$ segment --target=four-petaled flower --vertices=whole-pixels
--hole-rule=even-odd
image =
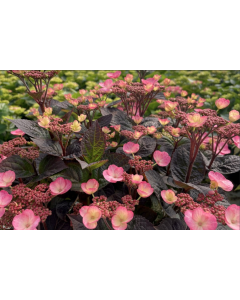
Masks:
[[[210,213],[206,212],[200,207],[197,208],[193,210],[187,210],[185,213],[184,219],[187,225],[190,229],[191,230],[214,230],[216,229],[218,224],[217,223],[216,217]]]
[[[97,180],[93,179],[89,179],[86,183],[82,183],[81,186],[82,190],[87,194],[89,194],[89,195],[94,193],[98,190],[99,186],[99,184]]]
[[[117,71],[113,73],[109,72],[111,73],[107,73],[107,76],[110,78],[114,79],[118,78],[121,74],[121,71]]]
[[[211,181],[211,187],[214,188],[220,187],[221,188],[226,191],[231,191],[233,189],[233,185],[231,181],[226,179],[221,173],[210,171],[208,175],[208,176]]]
[[[230,103],[230,100],[223,98],[219,98],[219,99],[215,101],[215,105],[216,105],[218,109],[223,109],[227,107]]]
[[[164,167],[168,165],[170,163],[171,159],[171,158],[167,152],[162,152],[158,150],[156,150],[153,155],[153,157],[156,162],[159,166]]]
[[[72,182],[70,180],[62,178],[63,177],[58,177],[56,180],[50,183],[49,188],[51,192],[52,195],[57,195],[64,194],[71,189],[72,185]]]
[[[25,209],[21,214],[17,215],[13,218],[12,224],[14,228],[14,230],[37,230],[37,227],[40,221],[40,217],[35,215],[33,211],[29,209]]]
[[[134,215],[132,211],[128,211],[125,207],[119,206],[116,210],[114,215],[113,216],[111,220],[112,226],[115,230],[125,230],[127,227],[127,223],[131,221],[132,220]]]
[[[161,190],[161,195],[163,199],[166,203],[171,204],[177,201],[177,196],[175,196],[175,193],[171,190],[163,190],[162,192]]]
[[[153,192],[154,191],[150,184],[144,181],[142,181],[139,185],[137,191],[139,195],[143,198],[146,198],[150,196]]]
[[[134,176],[132,173],[131,177],[132,183],[136,184],[140,184],[142,182],[143,178],[143,176],[141,175],[135,174]]]
[[[104,82],[100,82],[99,84],[102,88],[100,90],[101,92],[105,92],[107,93],[111,92],[111,89],[114,84],[114,82],[110,79],[108,79]]]
[[[8,187],[12,185],[12,183],[15,179],[15,172],[14,172],[10,170],[3,173],[0,173],[0,187]]]
[[[234,122],[238,120],[239,118],[240,120],[240,113],[238,111],[234,110],[233,110],[229,112],[229,120],[230,122]]]
[[[123,145],[123,151],[128,154],[133,154],[139,151],[139,146],[140,148],[139,144],[138,144],[131,142],[129,142]]]
[[[122,176],[124,171],[122,167],[118,167],[115,165],[110,165],[107,170],[104,170],[103,173],[104,178],[108,181],[112,183],[116,183],[118,181],[122,181],[123,179],[123,177]]]
[[[83,206],[79,211],[79,212],[83,219],[83,223],[85,227],[89,229],[93,229],[97,227],[97,223],[98,221],[101,217],[101,212],[99,208],[95,206]]]
[[[236,205],[237,204],[232,204],[226,209],[225,214],[225,221],[227,225],[231,228],[235,230],[240,230],[240,206]]]
[[[203,125],[206,121],[207,120],[207,116],[202,116],[198,113],[193,113],[195,114],[187,115],[188,122],[187,125],[191,127],[199,127]]]

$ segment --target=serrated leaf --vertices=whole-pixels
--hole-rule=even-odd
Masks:
[[[160,230],[186,230],[187,227],[185,222],[176,218],[165,218],[165,219],[161,221],[161,223],[157,226],[155,226],[155,229]]]
[[[228,155],[221,157],[219,156],[215,159],[213,164],[211,168],[214,172],[218,172],[222,174],[230,174],[238,172],[240,169],[240,156],[232,155]]]
[[[187,143],[186,145],[182,145],[178,148],[177,148],[172,157],[170,168],[173,179],[178,180],[176,181],[186,182],[186,178],[190,161],[190,147]],[[189,179],[189,182],[196,184],[200,183],[204,178],[205,176],[205,165],[202,156],[200,152],[198,152],[197,156],[193,164],[191,175]]]
[[[129,159],[130,158],[123,153],[118,153],[108,152],[104,154],[103,158],[108,160],[107,166],[108,165],[115,164],[116,166],[121,167],[126,171],[129,167],[128,163]]]
[[[160,122],[159,124],[158,118],[154,117],[148,117],[144,118],[140,124],[141,125],[146,127],[150,127],[153,126],[157,128],[158,127],[160,127]]]
[[[67,146],[66,152],[66,156],[68,156],[73,155],[73,154],[77,156],[77,157],[81,155],[81,142],[78,140],[73,141],[70,145]]]
[[[105,150],[105,136],[102,130],[97,121],[95,121],[86,133],[85,133],[81,144],[82,154],[86,162],[89,163],[95,162],[101,160]]]
[[[58,157],[50,155],[46,155],[40,162],[38,166],[38,168],[39,176],[38,176],[33,179],[33,182],[39,181],[43,179],[53,175],[67,168],[67,167],[62,160]]]
[[[49,138],[49,134],[47,130],[46,129],[41,127],[35,122],[30,120],[20,119],[17,119],[13,120],[8,120],[10,121],[19,129],[26,133],[28,135],[32,137],[39,138]]]
[[[148,182],[154,190],[154,191],[158,198],[162,190],[166,190],[167,188],[167,187],[162,178],[158,172],[154,170],[150,170],[146,172],[145,173],[146,177]]]
[[[154,151],[156,147],[156,140],[148,136],[144,136],[139,139],[139,147],[140,145],[139,151],[135,154],[142,157],[146,157],[152,154]]]
[[[155,230],[155,229],[152,223],[142,216],[138,215],[134,215],[133,219],[128,223],[127,230]]]
[[[97,120],[100,126],[102,127],[109,126],[110,123],[112,119],[112,114],[108,114],[110,115],[103,116],[101,117]]]
[[[5,172],[10,170],[15,172],[16,176],[16,178],[24,178],[36,175],[35,171],[31,163],[25,159],[22,158],[18,155],[13,155],[3,160],[0,165],[0,172]]]
[[[62,156],[62,149],[58,141],[54,141],[50,139],[38,138],[32,138],[32,140],[39,148],[43,153],[46,153],[55,156]]]

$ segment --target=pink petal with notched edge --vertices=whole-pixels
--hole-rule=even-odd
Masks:
[[[137,190],[138,193],[142,198],[146,198],[150,196],[153,192],[154,191],[150,184],[144,181],[140,183]]]
[[[119,77],[121,75],[121,71],[117,71],[113,73],[107,73],[107,76],[113,79],[115,79]]]
[[[234,230],[240,230],[240,206],[236,205],[237,204],[232,204],[226,209],[225,214],[225,221],[228,226]]]
[[[21,214],[15,216],[12,222],[12,224],[15,230],[36,230],[36,228],[38,225],[40,221],[40,217],[39,216],[35,216],[33,211],[29,209],[25,209]]]
[[[215,101],[215,105],[216,105],[218,109],[222,109],[227,107],[230,103],[230,100],[223,98],[219,98],[219,99]]]
[[[128,154],[133,154],[137,152],[138,152],[139,148],[139,144],[133,143],[134,142],[129,142],[123,145],[123,151]]]
[[[13,196],[6,191],[5,190],[1,190],[3,191],[0,191],[0,207],[4,207],[8,205],[11,201],[13,197]]]
[[[89,223],[84,220],[84,217],[83,219],[83,223],[86,228],[91,229],[95,229],[97,226],[97,222],[95,222]]]
[[[211,181],[215,181],[217,182],[219,187],[220,187],[224,190],[227,191],[231,191],[233,189],[233,185],[231,181],[226,179],[223,175],[217,172],[210,171],[208,175],[208,176]]]
[[[166,203],[171,204],[177,201],[177,197],[176,197],[174,192],[171,190],[163,190],[162,192],[161,190],[161,195],[163,199]]]
[[[12,183],[15,179],[15,173],[12,171],[7,171],[3,173],[0,173],[0,187],[7,187],[12,185]]]
[[[134,215],[132,211],[129,211],[124,207],[121,206],[117,208],[114,215],[111,220],[112,225],[115,230],[125,230],[127,227],[127,223],[131,221],[132,220]]]
[[[23,130],[18,129],[14,131],[11,131],[11,134],[14,135],[21,135],[21,136],[25,134],[25,132],[21,131]]]
[[[202,208],[199,207],[195,209],[191,211],[192,210],[187,210],[185,213],[184,219],[186,223],[191,230],[215,230],[217,227],[217,221],[215,216],[209,213],[204,212]]]
[[[5,213],[5,208],[4,207],[0,207],[0,219]]]
[[[51,183],[50,183],[49,187],[52,195],[57,195],[66,193],[67,191],[71,189],[72,185],[71,181],[67,179],[61,178],[63,177],[58,177],[56,180]]]
[[[88,210],[89,206],[85,206],[81,207],[81,209],[79,211],[80,215],[83,217],[84,217]]]
[[[162,152],[158,150],[156,150],[153,155],[154,159],[158,165],[163,167],[166,166],[170,163],[171,159],[171,158],[168,154],[167,152]]]
[[[143,176],[141,175],[135,174],[134,176],[132,173],[131,177],[132,183],[138,184],[142,182],[143,178]]]

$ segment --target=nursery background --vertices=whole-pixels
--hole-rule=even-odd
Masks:
[[[198,108],[216,110],[216,100],[223,98],[230,100],[230,104],[225,108],[218,110],[218,116],[228,120],[229,118],[229,112],[234,111],[240,112],[240,70],[147,70],[143,78],[147,79],[152,78],[156,75],[161,75],[161,83],[166,79],[170,81],[165,85],[164,98],[170,99],[179,95],[184,96],[184,93],[193,99],[203,99],[202,104],[200,100]],[[5,70],[0,70],[0,145],[17,137],[11,133],[16,129],[15,123],[9,120],[17,119],[36,120],[33,111],[39,109],[39,104],[26,92],[26,88],[21,80],[16,76],[14,76]],[[117,70],[61,70],[52,78],[48,87],[48,92],[52,99],[62,102],[73,99],[72,105],[74,106],[74,99],[81,97],[80,91],[85,90],[90,94],[97,86],[110,78],[107,74],[116,72]],[[240,171],[226,176],[233,184],[234,188],[228,192],[228,201],[232,204],[240,205]],[[144,117],[155,116],[161,111],[158,98],[151,101],[144,114]],[[118,70],[122,72],[118,79],[123,82],[130,73],[133,77],[132,82],[140,82],[139,73],[137,70]],[[117,103],[120,98],[114,93],[107,93],[105,100],[106,104]],[[240,156],[240,149],[231,143],[227,154]],[[74,122],[76,119],[73,114],[69,114],[68,118],[68,122]],[[101,117],[101,113],[96,111],[94,118],[97,119]],[[61,112],[69,113],[63,107]],[[56,85],[61,85],[61,88],[56,90]],[[27,141],[31,142],[30,138],[26,137]],[[71,99],[66,97],[71,94]],[[240,123],[238,119],[235,124]],[[167,174],[169,173],[169,169],[167,169]],[[169,135],[165,132],[166,137]],[[161,175],[161,167],[159,171]]]

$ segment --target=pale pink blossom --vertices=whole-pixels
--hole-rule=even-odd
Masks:
[[[144,89],[146,92],[150,92],[154,89],[154,85],[150,83],[149,83],[145,85],[144,84]]]
[[[168,85],[170,84],[171,80],[171,79],[166,78],[163,80],[163,84],[167,86]]]
[[[181,96],[184,97],[188,95],[188,92],[183,90],[181,93]]]
[[[164,110],[168,112],[173,110],[177,107],[178,103],[179,102],[166,101],[164,103],[165,107],[164,108],[166,109]]]
[[[132,117],[133,121],[137,124],[140,124],[143,119],[143,117],[138,116],[134,116]]]
[[[151,127],[147,127],[147,130],[148,134],[152,134],[156,132],[157,130],[155,126],[149,126]]]
[[[153,157],[156,162],[159,166],[163,167],[167,166],[170,162],[171,161],[171,157],[169,156],[167,152],[162,152],[158,150],[156,150],[153,155]]]
[[[226,179],[221,173],[210,171],[208,175],[208,176],[211,181],[211,185],[215,187],[219,187],[226,191],[231,191],[233,189],[233,185],[231,181]]]
[[[240,149],[240,136],[236,136],[232,138],[233,141],[236,147]]]
[[[38,125],[41,127],[46,128],[50,127],[49,126],[50,121],[49,117],[46,116],[46,117],[39,116],[38,120],[39,119]]]
[[[29,209],[25,209],[21,214],[17,215],[13,218],[12,224],[14,228],[14,230],[37,230],[37,227],[40,221],[40,217],[39,216],[35,216],[33,211]]]
[[[223,98],[219,98],[219,99],[215,101],[215,105],[216,105],[218,109],[223,109],[227,107],[230,103],[230,100]]]
[[[98,108],[98,105],[95,103],[90,103],[89,102],[88,107],[90,110],[94,110],[94,109]]]
[[[108,181],[112,183],[116,183],[118,181],[122,181],[123,179],[123,177],[122,176],[124,171],[122,167],[118,167],[115,165],[110,165],[107,170],[104,170],[103,173],[104,178]]]
[[[83,96],[88,92],[86,90],[82,89],[80,91],[79,89],[79,93],[82,97]]]
[[[165,126],[166,125],[170,122],[168,119],[158,119],[161,125]]]
[[[114,84],[114,82],[110,79],[108,79],[104,82],[100,82],[99,84],[102,88],[99,90],[102,92],[111,92],[111,89]]]
[[[240,230],[240,206],[236,205],[237,204],[232,204],[226,209],[225,214],[225,221],[227,225],[231,228],[235,230]]]
[[[0,192],[0,218],[4,215],[5,211],[5,207],[10,203],[12,199],[12,195],[10,195],[7,191],[3,190],[1,191]]]
[[[115,126],[109,126],[112,127],[116,130],[114,131],[120,132],[121,126],[122,125],[113,125]]]
[[[179,134],[181,130],[180,128],[172,128],[171,133],[171,135],[175,137],[179,137],[181,135]]]
[[[53,88],[55,91],[59,91],[63,89],[63,84],[54,84]]]
[[[95,206],[83,206],[79,211],[80,214],[83,218],[83,223],[85,227],[89,229],[93,229],[97,227],[97,223],[99,219],[100,219],[102,214],[99,208]]]
[[[110,78],[114,79],[118,78],[121,74],[121,71],[117,71],[113,73],[107,73],[107,76]]]
[[[139,139],[143,134],[143,132],[134,131],[133,138],[135,139]]]
[[[177,197],[176,197],[174,192],[173,191],[169,189],[170,190],[165,190],[161,191],[161,196],[166,203],[171,204],[177,201]]]
[[[128,211],[125,207],[119,206],[116,210],[114,215],[113,216],[111,220],[112,226],[115,230],[125,230],[127,227],[127,223],[131,221],[133,219],[134,215],[132,211]]]
[[[226,143],[224,142],[220,142],[217,147],[217,150],[216,147],[216,142],[214,142],[213,147],[215,151],[216,149],[217,153],[218,153],[222,147],[223,147],[223,148],[219,154],[221,155],[225,155],[231,153],[230,148],[229,150],[228,145],[227,143],[224,147],[222,146]]]
[[[197,208],[193,210],[187,210],[185,213],[184,219],[187,225],[190,229],[191,230],[214,230],[216,229],[218,224],[217,223],[216,217],[210,213],[206,212],[200,207]]]
[[[110,143],[110,146],[114,148],[115,147],[117,147],[118,143],[113,141]]]
[[[78,115],[78,120],[79,122],[83,122],[86,118],[87,116],[83,114],[82,113],[79,117]]]
[[[116,84],[123,89],[126,89],[124,88],[128,85],[127,84],[125,81],[121,80],[119,80]]]
[[[161,75],[156,74],[153,76],[153,80],[154,79],[157,81],[159,81],[161,77]]]
[[[89,194],[89,195],[94,193],[98,190],[99,186],[99,184],[97,180],[93,179],[89,179],[86,183],[82,183],[81,186],[82,190],[87,194]]]
[[[106,134],[110,132],[110,129],[108,127],[104,126],[103,128],[102,126],[102,131]]]
[[[198,113],[194,113],[196,114],[187,115],[188,122],[187,125],[193,127],[199,127],[203,125],[206,121],[207,120],[207,116],[202,116]]]
[[[125,78],[124,78],[127,83],[131,83],[133,79],[133,75],[131,74],[127,74]]]
[[[23,130],[18,129],[14,131],[11,131],[11,134],[14,135],[18,135],[22,136],[26,133],[22,131]]]
[[[139,195],[143,198],[147,198],[148,197],[152,194],[154,190],[149,183],[148,183],[144,181],[142,181],[139,185],[137,191]]]
[[[234,110],[233,110],[229,112],[229,121],[234,122],[238,120],[239,118],[240,120],[240,113],[238,111]]]
[[[133,154],[139,151],[139,144],[133,143],[134,142],[129,142],[123,145],[123,151],[128,154]]]
[[[3,172],[5,173],[0,173],[0,187],[7,187],[11,186],[13,182],[15,179],[15,172],[8,170],[10,171]]]
[[[132,173],[131,178],[132,183],[136,184],[140,184],[142,182],[143,178],[143,176],[141,175],[135,174],[134,176]]]
[[[198,102],[196,106],[197,107],[202,107],[204,104],[205,103],[199,102]]]
[[[67,179],[61,178],[63,177],[58,177],[56,180],[50,183],[49,187],[52,195],[57,195],[64,194],[71,189],[72,185],[71,181]]]

